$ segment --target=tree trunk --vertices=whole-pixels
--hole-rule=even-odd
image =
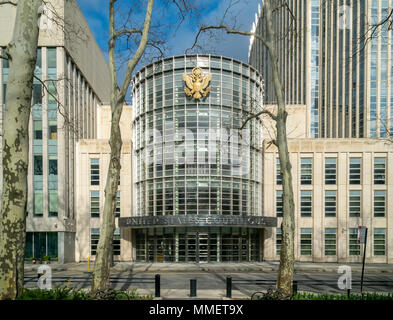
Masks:
[[[115,46],[116,40],[115,17],[115,4],[116,0],[109,0],[110,41],[109,42],[109,66],[111,77],[111,109],[112,113],[111,124],[111,133],[109,143],[111,148],[110,161],[105,190],[105,202],[96,257],[93,276],[92,289],[93,293],[106,290],[109,286],[112,248],[115,225],[115,213],[117,198],[118,183],[120,176],[121,163],[120,162],[122,143],[120,125],[119,125],[126,94],[130,84],[133,72],[135,68],[146,48],[150,26],[154,0],[148,0],[144,26],[141,39],[138,48],[133,56],[128,63],[122,86],[119,88],[117,82],[117,74],[115,60]]]
[[[105,201],[102,222],[100,232],[100,236],[98,244],[93,276],[92,291],[96,292],[104,290],[109,287],[109,280],[112,255],[113,236],[115,228],[115,213],[117,198],[118,182],[120,178],[120,173],[121,165],[120,161],[122,144],[121,133],[119,123],[123,107],[123,101],[121,104],[117,104],[112,113],[111,132],[109,143],[111,150],[111,157],[108,170],[105,191]]]
[[[291,166],[288,148],[286,125],[287,115],[283,88],[280,79],[278,68],[278,56],[273,41],[277,39],[273,28],[271,0],[265,0],[266,27],[268,38],[269,62],[272,70],[274,86],[277,100],[277,113],[276,126],[277,132],[276,143],[278,150],[280,162],[280,166],[283,188],[283,212],[282,235],[282,239],[280,259],[280,263],[277,282],[277,289],[281,289],[286,294],[292,294],[292,287],[294,268],[294,237],[295,229],[294,200],[292,182]]]
[[[12,41],[7,48],[10,64],[7,87],[5,117],[3,121],[3,185],[0,232],[0,299],[13,299],[22,293],[24,278],[24,266],[27,198],[27,178],[29,147],[28,131],[32,96],[33,76],[36,63],[38,36],[38,10],[43,1],[40,0],[18,0],[17,11]]]

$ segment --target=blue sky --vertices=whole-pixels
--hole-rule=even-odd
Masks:
[[[107,57],[108,25],[108,0],[77,0],[80,7],[98,43]],[[212,41],[206,40],[202,42],[207,53],[215,53],[247,62],[249,38],[244,36],[228,35],[218,32],[217,39],[220,39],[222,34],[222,40],[216,40]],[[184,54],[185,50],[193,44],[198,28],[196,24],[196,19],[194,19],[184,21],[174,36],[172,28],[168,28],[168,33],[172,32],[168,42],[166,56],[179,55]],[[228,23],[232,23],[231,15],[236,16],[238,29],[250,31],[257,9],[259,0],[238,0],[236,5],[232,7],[228,17]],[[200,8],[200,18],[203,23],[217,24],[223,15],[226,8],[231,0],[193,0]],[[173,18],[176,13],[174,7],[164,8],[162,2],[156,1],[153,11],[157,15],[167,11],[165,17],[167,23],[171,23],[171,17]],[[136,20],[142,21],[144,14],[144,7],[135,9]],[[128,0],[123,5],[132,2]]]

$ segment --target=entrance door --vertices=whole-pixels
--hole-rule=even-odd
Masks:
[[[209,245],[208,241],[209,239],[209,235],[206,233],[198,233],[198,252],[199,262],[201,263],[208,262]]]
[[[187,234],[187,261],[190,262],[196,262],[197,260],[197,234],[195,233],[191,233]]]

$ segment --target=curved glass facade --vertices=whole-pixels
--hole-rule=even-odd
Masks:
[[[134,153],[133,172],[135,193],[133,216],[194,215],[262,215],[261,197],[262,163],[262,122],[253,118],[243,129],[239,130],[245,119],[256,112],[262,107],[263,83],[261,76],[255,69],[243,63],[222,57],[214,56],[194,55],[175,57],[156,62],[145,67],[136,74],[133,80],[133,133]],[[191,74],[194,67],[200,67],[205,75],[211,74],[210,91],[206,98],[198,100],[186,96],[184,88],[183,74]]]

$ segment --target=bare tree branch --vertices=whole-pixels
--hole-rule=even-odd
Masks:
[[[227,26],[222,24],[220,25],[207,25],[209,26],[202,25],[199,30],[195,38],[194,44],[189,48],[186,51],[186,53],[190,50],[194,49],[198,42],[199,36],[204,32],[208,30],[217,30],[221,29],[226,31],[227,34],[237,34],[247,36],[253,36],[258,39],[267,47],[271,46],[270,45],[266,40],[266,39],[259,34],[257,33],[231,29]]]

